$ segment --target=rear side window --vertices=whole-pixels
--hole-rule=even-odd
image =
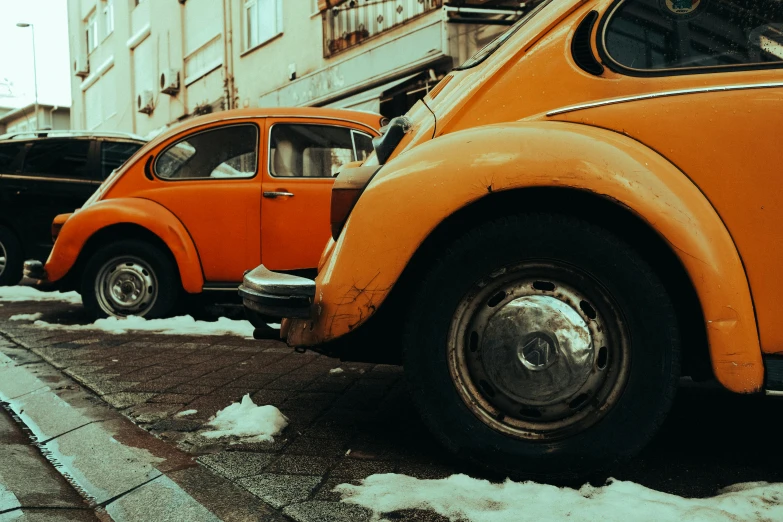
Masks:
[[[257,152],[259,139],[257,126],[250,124],[240,124],[201,132],[192,135],[172,145],[161,154],[156,162],[155,170],[158,177],[167,180],[208,179],[223,178],[242,179],[253,178],[257,171]]]
[[[101,146],[101,170],[103,179],[107,178],[113,170],[117,169],[125,163],[141,146],[140,144],[119,142],[115,143],[107,142],[103,142]]]
[[[610,60],[626,68],[641,71],[694,70],[720,67],[759,66],[780,65],[783,60],[783,3],[779,0],[622,0],[615,7],[604,25],[603,36],[604,49]]]
[[[4,172],[9,173],[16,168],[16,164],[19,156],[24,147],[24,143],[9,143],[5,144],[0,144],[0,173]]]
[[[364,160],[373,150],[372,139],[369,135],[346,128],[326,125],[288,124],[277,124],[272,128],[270,143],[270,174],[275,177],[295,177],[328,178],[336,176],[345,164],[357,160]]]
[[[88,164],[90,142],[86,140],[47,140],[33,143],[25,158],[23,172],[30,174],[80,179],[90,179]]]

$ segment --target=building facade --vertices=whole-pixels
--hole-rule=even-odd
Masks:
[[[70,109],[67,107],[62,107],[54,105],[42,104],[38,104],[38,113],[36,119],[36,104],[31,104],[26,106],[15,109],[10,109],[0,108],[0,135],[4,134],[19,133],[40,130],[66,130],[70,129]]]
[[[404,113],[446,73],[502,32],[525,12],[525,2],[500,0],[154,0],[69,0],[69,23],[72,63],[72,127],[93,130],[120,130],[149,136],[185,118],[213,111],[241,107],[296,106],[331,106],[373,111],[391,117]]]

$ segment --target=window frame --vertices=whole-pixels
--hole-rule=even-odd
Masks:
[[[700,67],[688,67],[657,69],[638,69],[625,66],[614,59],[606,48],[606,41],[608,25],[621,6],[628,0],[615,0],[604,12],[599,23],[596,35],[596,48],[603,64],[616,73],[631,77],[660,77],[705,74],[720,72],[724,73],[783,68],[783,60],[776,62],[765,62],[754,64],[708,66]]]
[[[272,0],[276,5],[277,15],[275,20],[276,28],[276,32],[268,38],[259,41],[255,43],[250,43],[251,33],[249,24],[251,19],[249,12],[250,8],[254,6],[258,9],[259,0],[243,0],[242,9],[242,31],[243,35],[242,42],[243,49],[242,54],[248,53],[258,48],[263,46],[281,36],[284,32],[283,13],[283,4],[282,0]]]
[[[261,165],[260,156],[260,139],[262,135],[262,131],[261,127],[258,123],[249,121],[243,122],[234,122],[224,125],[197,130],[196,132],[187,132],[183,135],[179,136],[156,155],[150,169],[155,179],[165,182],[188,182],[221,181],[246,182],[258,178]],[[198,135],[237,126],[251,126],[255,128],[256,132],[255,148],[256,156],[256,161],[255,172],[253,176],[239,178],[221,177],[185,178],[174,179],[170,178],[165,178],[158,175],[158,163],[161,157],[167,152],[181,142]]]
[[[276,180],[326,180],[330,179],[334,180],[336,176],[321,177],[307,176],[274,176],[272,166],[272,139],[274,127],[282,125],[297,126],[316,126],[325,127],[346,129],[350,131],[353,153],[356,154],[356,146],[354,133],[364,134],[372,140],[374,137],[368,133],[347,125],[339,125],[327,123],[297,122],[278,121],[269,126],[268,130],[267,147],[266,151],[267,155],[267,172],[270,178]]]
[[[114,0],[101,0],[101,13],[103,29],[104,33],[101,39],[102,41],[109,37],[113,33],[115,28],[114,11]]]
[[[87,55],[91,54],[101,43],[98,31],[99,24],[98,23],[97,9],[93,9],[91,13],[84,19],[85,27],[85,34],[87,42]]]

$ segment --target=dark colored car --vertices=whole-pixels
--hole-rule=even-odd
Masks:
[[[121,165],[145,143],[143,139],[129,134],[113,133],[95,133],[68,131],[44,131],[40,132],[0,136],[0,286],[13,285],[21,280],[23,263],[27,259],[46,260],[53,245],[51,226],[55,216],[79,209],[109,174]]]

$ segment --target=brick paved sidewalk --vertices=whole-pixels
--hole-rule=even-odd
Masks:
[[[43,312],[45,322],[80,322],[80,308],[59,303],[6,303],[0,309],[0,331],[19,344],[35,352],[89,388],[151,433],[194,455],[204,465],[247,489],[270,505],[297,521],[342,520],[368,520],[369,514],[354,506],[338,503],[339,497],[331,491],[337,484],[356,481],[375,473],[398,472],[422,478],[441,478],[457,471],[425,430],[405,392],[401,368],[383,365],[347,364],[311,353],[299,354],[280,342],[248,340],[229,336],[207,337],[137,334],[113,335],[95,331],[62,332],[37,328],[28,321],[10,322],[11,315]],[[196,433],[213,414],[249,393],[256,403],[276,405],[290,420],[290,424],[274,443],[230,444],[203,438]],[[394,520],[439,520],[439,516],[423,512],[393,513]],[[177,412],[195,409],[197,414],[176,418]]]

